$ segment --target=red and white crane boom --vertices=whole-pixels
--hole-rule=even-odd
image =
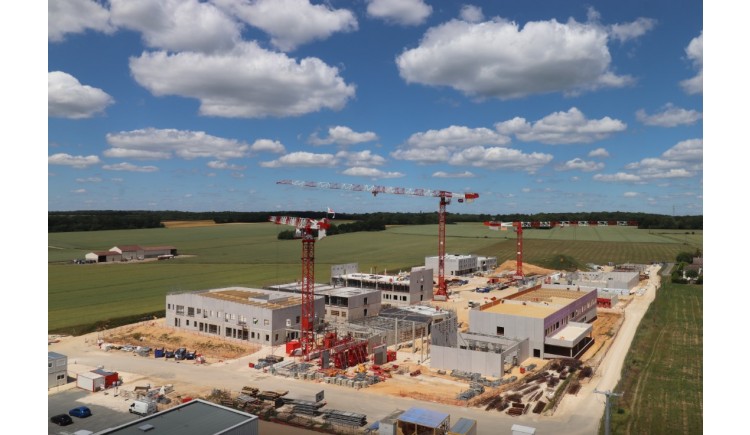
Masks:
[[[315,220],[308,218],[281,216],[270,216],[269,221],[276,224],[292,226],[296,228],[295,236],[302,239],[302,267],[301,296],[302,300],[301,311],[300,343],[303,355],[308,356],[315,346],[314,329],[314,245],[315,242],[314,231],[318,231],[318,240],[326,236],[326,231],[330,226],[328,219]]]
[[[454,198],[460,203],[465,202],[471,202],[480,196],[476,193],[457,193],[441,190],[380,186],[376,185],[341,183],[287,180],[281,180],[276,183],[303,187],[332,189],[369,192],[375,196],[380,193],[396,194],[427,197],[435,197],[440,199],[439,208],[439,214],[438,269],[438,287],[434,294],[434,299],[447,299],[447,287],[444,274],[445,252],[445,227],[446,205],[450,203]]]

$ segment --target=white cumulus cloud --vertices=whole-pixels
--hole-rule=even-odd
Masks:
[[[625,169],[633,172],[629,173],[622,172],[615,174],[598,174],[593,177],[593,180],[609,182],[634,182],[653,180],[677,178],[689,178],[701,174],[703,167],[703,139],[688,139],[680,142],[663,153],[658,157],[648,157],[632,163],[625,165]]]
[[[391,156],[399,160],[415,161],[421,164],[425,164],[446,162],[450,159],[452,152],[448,147],[440,146],[432,149],[424,148],[415,148],[399,149],[391,153]]]
[[[600,157],[604,158],[609,157],[609,152],[604,148],[598,148],[589,152],[588,156],[591,157]]]
[[[491,147],[487,148],[479,146],[459,151],[451,156],[449,163],[453,165],[462,165],[492,169],[509,169],[525,171],[529,173],[533,173],[553,159],[553,155],[541,153],[524,153],[519,150],[501,147]]]
[[[685,92],[689,94],[702,94],[703,90],[703,31],[701,35],[691,40],[688,46],[685,50],[687,57],[698,71],[697,75],[689,79],[681,81],[680,84]]]
[[[621,24],[615,24],[610,26],[610,33],[614,39],[624,42],[631,39],[634,39],[643,35],[650,30],[654,28],[657,22],[655,19],[640,17],[633,22]]]
[[[57,165],[70,166],[76,168],[83,168],[100,163],[99,157],[94,155],[84,156],[74,156],[64,153],[58,153],[48,157],[48,164],[53,165]]]
[[[327,65],[318,58],[307,58],[297,61],[283,54],[264,50],[253,41],[237,44],[232,50],[211,54],[192,52],[170,53],[162,51],[144,53],[139,57],[130,57],[130,69],[135,80],[156,96],[176,95],[200,100],[200,115],[239,118],[252,118],[297,116],[326,109],[340,110],[355,93],[355,86],[346,84],[338,74],[338,69]]]
[[[423,149],[428,148],[443,147],[469,147],[481,145],[504,145],[510,142],[510,138],[486,128],[472,128],[454,125],[440,130],[430,130],[413,134],[406,142],[410,147]]]
[[[352,176],[375,178],[399,178],[406,176],[402,173],[398,172],[386,172],[378,169],[365,167],[354,167],[346,169],[341,174]]]
[[[251,145],[250,150],[254,152],[269,152],[278,154],[282,154],[286,152],[284,145],[278,141],[273,141],[269,139],[258,139]]]
[[[531,124],[524,118],[517,117],[511,120],[498,123],[494,126],[501,134],[512,134],[522,141],[535,141],[547,144],[557,144],[588,143],[604,139],[615,133],[626,130],[627,126],[624,122],[607,116],[597,120],[590,120],[578,109],[573,107],[566,112],[555,112]]]
[[[640,194],[638,192],[634,192],[630,191],[628,192],[624,192],[623,196],[627,198],[629,198],[638,197]]]
[[[48,72],[48,116],[75,119],[89,118],[104,112],[105,108],[114,102],[113,98],[101,89],[82,84],[72,75],[59,71]]]
[[[365,132],[361,133],[353,131],[351,128],[344,126],[335,126],[328,129],[328,137],[320,138],[315,134],[310,136],[309,142],[314,145],[320,145],[335,144],[345,146],[377,140],[378,136],[373,132]]]
[[[568,161],[561,165],[557,166],[557,171],[579,170],[585,172],[590,172],[604,169],[604,163],[598,162],[589,161],[585,161],[579,158],[575,158]]]
[[[354,14],[346,9],[333,9],[327,4],[311,4],[309,0],[257,0],[253,1],[235,0],[213,0],[216,4],[225,9],[243,21],[262,30],[271,36],[271,43],[276,47],[284,51],[291,51],[299,46],[313,41],[327,39],[335,32],[349,32],[358,30],[358,23]]]
[[[422,0],[368,0],[367,12],[370,17],[382,19],[389,23],[404,25],[418,25],[423,23],[432,12],[432,7],[428,5]]]
[[[318,154],[307,152],[292,152],[294,153],[287,154],[275,160],[263,162],[259,163],[263,167],[271,168],[286,167],[333,167],[337,165],[338,161],[334,155],[330,154]]]
[[[592,177],[594,180],[604,182],[639,182],[642,180],[640,176],[632,174],[620,172],[613,174],[597,174]]]
[[[214,169],[226,170],[241,171],[246,169],[246,166],[240,165],[230,164],[225,161],[211,161],[207,163],[207,167]]]
[[[496,18],[491,21],[477,23],[455,20],[430,28],[423,37],[418,47],[406,50],[396,58],[401,77],[408,82],[434,86],[449,86],[470,96],[506,99],[517,98],[532,94],[559,92],[573,94],[605,87],[622,87],[634,81],[630,76],[617,76],[611,69],[611,56],[607,47],[608,33],[601,25],[579,23],[572,19],[563,24],[553,20],[528,22],[522,27],[515,23],[501,18]]]
[[[374,154],[368,150],[363,151],[357,152],[341,151],[336,154],[337,161],[341,161],[346,166],[358,167],[377,166],[383,165],[387,160],[381,156]]]
[[[469,171],[467,171],[456,173],[452,173],[441,171],[437,171],[432,174],[432,177],[437,178],[472,178],[476,175]]]
[[[101,167],[106,170],[118,171],[137,172],[142,172],[146,173],[159,171],[156,166],[139,166],[131,164],[126,162],[116,164],[104,165]]]
[[[144,43],[148,47],[173,51],[195,51],[206,52],[229,49],[240,40],[240,25],[228,15],[209,2],[194,0],[111,0],[111,21],[118,26],[140,32]]]
[[[147,128],[143,129],[106,134],[106,140],[112,147],[104,152],[104,156],[116,158],[132,158],[145,160],[166,159],[174,155],[183,159],[206,158],[211,158],[223,160],[246,157],[249,147],[245,142],[213,136],[201,131]]]
[[[649,116],[644,109],[640,109],[636,112],[636,116],[639,121],[647,125],[666,127],[673,127],[681,125],[689,125],[694,123],[702,118],[702,114],[694,110],[687,110],[682,108],[676,107],[673,104],[669,103],[663,107],[661,112]]]
[[[50,0],[48,3],[48,40],[51,42],[59,42],[64,40],[66,34],[82,33],[89,30],[112,34],[116,28],[109,23],[109,11],[99,2],[91,0]]]
[[[484,16],[481,8],[477,6],[471,5],[463,5],[460,11],[460,17],[463,21],[475,23],[480,22],[484,20]]]

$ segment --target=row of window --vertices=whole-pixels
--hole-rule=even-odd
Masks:
[[[407,301],[407,296],[403,295],[394,295],[387,293],[383,293],[382,297],[386,300]]]
[[[212,310],[202,310],[201,308],[187,307],[187,317],[202,316],[204,318],[222,318],[221,312]],[[237,321],[241,324],[247,324],[248,319],[245,315],[230,313],[224,313],[223,317],[225,322],[230,322]],[[178,305],[168,304],[168,310],[175,310],[176,315],[185,316],[185,307],[182,305]],[[267,327],[270,323],[270,319],[263,319],[263,325]],[[258,324],[259,319],[253,316],[252,320],[252,324]],[[299,316],[297,316],[297,323],[299,323]]]

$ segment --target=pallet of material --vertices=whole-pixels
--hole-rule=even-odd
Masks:
[[[523,414],[524,410],[523,408],[511,407],[505,412],[509,415],[514,416],[519,416]]]
[[[546,405],[546,403],[542,401],[539,401],[535,406],[532,411],[533,413],[537,414],[541,414],[541,413],[544,409]]]

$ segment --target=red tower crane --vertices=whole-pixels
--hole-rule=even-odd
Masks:
[[[447,299],[447,288],[444,273],[445,251],[445,225],[446,207],[454,197],[460,203],[465,202],[471,202],[480,196],[476,193],[456,193],[440,190],[436,190],[416,188],[391,187],[372,185],[320,182],[310,182],[290,180],[280,180],[276,184],[286,184],[301,187],[321,188],[356,191],[370,192],[375,196],[380,193],[396,194],[429,197],[436,197],[440,199],[439,206],[439,211],[438,272],[438,286],[437,290],[434,294],[434,299],[443,300]]]
[[[639,224],[634,221],[520,221],[508,222],[488,221],[483,223],[491,230],[507,230],[507,228],[512,227],[516,229],[517,236],[516,271],[513,279],[523,279],[525,276],[522,269],[523,263],[523,228],[540,228],[549,229],[557,226],[561,227],[574,226],[636,226]]]
[[[302,238],[302,265],[301,296],[302,300],[301,309],[300,347],[303,355],[307,357],[315,346],[314,327],[314,245],[316,240],[313,231],[318,230],[318,240],[326,236],[326,231],[330,226],[328,219],[324,218],[320,220],[305,218],[281,216],[270,216],[268,221],[278,224],[296,227],[295,238]]]

